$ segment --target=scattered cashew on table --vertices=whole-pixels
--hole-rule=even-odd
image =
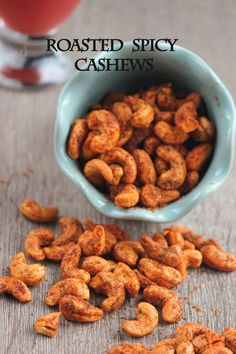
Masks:
[[[45,267],[39,263],[31,264],[26,260],[26,256],[38,262],[46,259],[59,262],[62,279],[50,288],[45,297],[45,304],[50,307],[59,305],[59,311],[50,312],[38,318],[35,323],[35,331],[49,337],[55,336],[57,332],[61,315],[68,320],[81,323],[97,321],[103,317],[104,312],[109,312],[120,309],[124,304],[126,297],[137,298],[141,292],[144,299],[136,305],[135,319],[126,319],[121,325],[122,330],[132,337],[142,337],[150,333],[158,326],[159,308],[161,312],[163,320],[169,323],[176,323],[182,318],[183,310],[181,302],[173,289],[186,281],[188,267],[197,268],[204,264],[219,271],[229,272],[236,270],[236,256],[222,250],[219,244],[213,239],[208,240],[202,236],[185,227],[174,225],[152,235],[142,235],[138,241],[129,240],[129,235],[116,224],[96,224],[88,219],[84,221],[84,226],[77,218],[63,217],[59,219],[59,234],[57,238],[49,228],[40,227],[33,229],[26,235],[24,243],[24,252],[17,253],[11,260],[9,266],[9,276],[0,276],[0,294],[8,293],[21,303],[32,301],[32,297],[28,286],[35,286],[45,278]],[[142,344],[121,344],[109,350],[108,354],[150,353],[154,354],[169,353],[185,354],[190,353],[213,354],[236,353],[236,331],[231,327],[225,329],[222,336],[201,325],[188,323],[176,329],[174,337],[155,344],[153,348],[148,349]],[[22,214],[31,221],[38,222],[49,222],[45,216],[50,208],[42,206],[35,202],[27,203],[23,201],[20,207]],[[93,305],[90,301],[90,291],[100,294],[105,297],[100,308]],[[26,203],[27,209],[22,212],[22,206]],[[29,210],[31,204],[33,211]],[[58,217],[58,212],[53,216]]]

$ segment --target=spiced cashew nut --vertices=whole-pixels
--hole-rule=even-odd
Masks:
[[[19,279],[13,277],[5,276],[0,276],[0,295],[7,293],[14,297],[15,299],[21,303],[25,303],[31,301],[32,297],[31,293],[26,284]]]
[[[59,211],[57,207],[49,206],[43,206],[34,201],[29,199],[24,199],[20,204],[19,208],[22,215],[28,219],[34,222],[40,222],[45,223],[50,222],[56,219],[58,216]]]

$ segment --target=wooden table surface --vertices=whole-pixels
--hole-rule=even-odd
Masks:
[[[91,218],[97,222],[112,222],[96,211],[61,172],[55,160],[53,149],[53,133],[56,104],[60,87],[53,87],[37,92],[17,92],[0,89],[0,218],[0,265],[2,274],[7,274],[7,268],[10,258],[22,249],[24,236],[34,226],[19,215],[17,207],[22,198],[31,198],[41,202],[60,206],[61,214],[74,216],[80,219]],[[162,36],[179,39],[179,43],[201,55],[219,75],[236,99],[235,62],[236,54],[235,37],[236,0],[181,0],[151,0],[147,1],[137,0],[84,0],[72,16],[61,28],[60,36],[69,38],[104,37],[130,39],[137,37],[157,38]],[[46,281],[32,289],[33,301],[25,305],[21,305],[9,297],[0,297],[0,354],[35,353],[97,354],[105,353],[107,348],[123,341],[135,341],[121,331],[120,324],[123,319],[133,317],[136,300],[127,300],[124,307],[93,324],[76,324],[62,319],[58,334],[55,338],[50,339],[34,333],[33,323],[37,317],[49,311],[43,302],[44,294],[60,277],[58,264],[48,264]],[[197,321],[219,332],[229,325],[235,325],[236,315],[236,283],[235,274],[219,273],[203,267],[199,270],[190,270],[186,284],[176,289],[184,304],[184,317],[180,323]],[[213,236],[229,251],[236,252],[235,215],[236,201],[236,171],[235,166],[230,177],[220,190],[197,207],[179,222],[209,237]],[[154,224],[128,221],[123,222],[119,222],[134,238],[143,233],[151,233],[162,227]],[[153,333],[140,341],[150,345],[172,334],[176,326],[160,323]]]

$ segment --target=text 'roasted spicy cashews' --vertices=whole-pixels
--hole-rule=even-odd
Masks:
[[[119,124],[120,128],[120,134],[119,139],[116,145],[119,147],[123,146],[131,137],[133,133],[133,128],[131,124],[131,120],[133,115],[130,106],[123,102],[115,102],[112,107],[112,112],[115,116]]]
[[[167,288],[172,288],[178,286],[182,281],[182,277],[179,271],[173,268],[160,263],[154,260],[146,258],[142,258],[139,262],[138,265],[138,269],[147,277],[152,281],[158,285],[163,286]]]
[[[138,241],[128,240],[124,240],[126,241],[121,241],[116,244],[113,250],[113,254],[116,260],[125,263],[131,267],[135,267],[136,264],[139,257],[140,256],[144,255],[144,250],[140,242]]]
[[[61,274],[64,279],[67,278],[74,278],[79,279],[85,282],[85,283],[89,283],[90,279],[90,275],[86,270],[82,269],[78,269],[78,265],[81,255],[81,249],[79,244],[76,244],[69,248],[69,249],[65,254],[62,260],[60,270],[61,270]]]
[[[59,305],[59,309],[64,317],[68,320],[78,322],[94,322],[100,319],[103,315],[103,311],[99,308],[94,306],[87,301],[81,299],[75,296],[71,295],[64,295],[60,300]]]
[[[48,337],[54,337],[57,333],[61,312],[53,312],[42,316],[38,318],[37,319],[34,325],[36,332],[44,335]]]
[[[187,141],[189,137],[189,135],[183,131],[183,130],[176,126],[173,126],[168,123],[164,121],[158,121],[155,125],[153,129],[154,132],[156,136],[160,139],[166,144],[174,145],[177,144],[181,144]]]
[[[103,153],[110,150],[115,147],[119,139],[120,133],[120,128],[119,124],[114,115],[110,112],[106,110],[95,110],[88,114],[87,119],[87,123],[89,128],[97,134],[91,139],[90,146],[91,151],[97,153]]]
[[[90,296],[89,290],[86,284],[82,281],[78,279],[72,278],[68,278],[58,282],[51,287],[46,295],[45,300],[46,305],[50,306],[54,306],[58,304],[62,296],[67,295],[73,295],[81,299],[88,301]]]
[[[75,160],[79,158],[80,157],[80,153],[81,147],[86,137],[88,132],[87,121],[86,119],[77,119],[72,123],[69,135],[67,144],[68,154],[69,155],[71,159]]]
[[[42,206],[32,200],[26,199],[21,202],[21,203],[19,207],[21,214],[27,218],[28,219],[34,222],[50,222],[56,219],[58,216],[59,211],[57,207],[49,206]]]
[[[180,301],[176,294],[168,289],[157,285],[152,285],[150,286],[145,288],[144,291],[144,299],[148,302],[155,306],[161,306],[162,308],[162,316],[165,321],[169,323],[173,323],[178,321],[181,319],[182,315],[182,306]]]
[[[208,143],[204,143],[198,145],[191,150],[187,155],[185,160],[186,162],[187,169],[190,171],[200,171],[204,166],[209,159],[212,153],[213,149],[213,148],[212,144]]]
[[[139,199],[139,191],[137,187],[135,185],[131,184],[125,184],[121,189],[119,193],[115,196],[114,200],[115,204],[119,207],[125,208],[129,208],[134,206],[138,203]]]
[[[138,296],[138,294],[140,287],[140,283],[138,278],[134,271],[126,264],[121,262],[119,262],[116,267],[114,271],[114,273],[118,279],[124,286],[129,296],[134,298]]]
[[[87,256],[89,257],[85,257],[83,261],[81,266],[83,270],[87,271],[91,276],[95,276],[98,273],[102,271],[107,271],[109,272],[114,270],[116,266],[116,263],[112,261],[104,259],[104,258],[97,256]]]
[[[102,303],[102,307],[104,311],[109,312],[121,308],[124,303],[125,299],[125,290],[124,286],[113,273],[105,271],[103,271],[98,273],[95,277],[91,279],[90,283],[90,287],[97,293],[106,295],[107,297]]]
[[[162,146],[158,147],[156,151],[157,156],[164,160],[165,161],[170,164],[170,169],[160,175],[157,181],[158,186],[163,189],[168,190],[174,190],[178,188],[184,183],[186,176],[186,165],[183,157],[182,156],[174,147],[170,146],[166,146],[162,145]]]
[[[25,256],[23,252],[20,252],[13,257],[9,265],[9,272],[11,276],[21,280],[22,281],[26,284],[26,285],[31,286],[35,285],[44,280],[45,276],[45,267],[39,264],[27,264]]]
[[[198,123],[196,107],[194,103],[190,101],[189,101],[180,106],[175,115],[175,120],[176,126],[183,130],[185,133],[189,133],[195,131],[198,127],[199,123]]]
[[[176,190],[163,190],[151,184],[147,184],[141,188],[140,193],[140,201],[142,205],[148,208],[153,209],[157,207],[161,207],[166,205],[166,204],[179,198],[180,196],[180,192]]]
[[[125,150],[121,148],[117,147],[101,155],[101,159],[104,161],[108,164],[119,164],[123,168],[124,174],[122,178],[122,182],[127,183],[132,183],[135,181],[137,174],[137,168],[136,163],[132,155]]]
[[[134,96],[128,96],[124,99],[125,103],[126,103],[130,105],[133,111],[133,116],[131,120],[131,123],[133,127],[138,128],[145,128],[149,127],[154,118],[154,112],[152,106],[143,100]]]
[[[31,230],[26,237],[24,243],[24,249],[26,254],[33,259],[39,261],[41,261],[45,259],[45,253],[43,249],[43,247],[48,245],[51,244],[54,239],[54,234],[50,229],[42,228],[37,228],[32,230]]]
[[[158,313],[154,306],[146,302],[143,302],[139,303],[135,310],[136,320],[127,320],[122,323],[121,327],[125,332],[131,336],[136,337],[141,337],[146,335],[150,333],[155,329],[158,324]]]
[[[214,269],[222,271],[229,272],[236,270],[236,256],[230,253],[221,251],[214,245],[208,244],[210,245],[203,246],[200,251],[201,251],[203,258],[203,262],[209,266],[210,267]]]
[[[105,230],[103,226],[99,225],[97,225],[94,229],[93,231],[87,230],[83,232],[80,236],[78,241],[84,255],[90,256],[95,255],[99,256],[100,255],[104,252],[105,248],[105,240],[106,242],[105,235]]]
[[[141,149],[137,149],[133,152],[133,156],[136,162],[137,166],[137,171],[138,177],[142,185],[143,184],[155,184],[156,180],[156,173],[154,165],[150,157],[146,151]]]
[[[128,343],[123,343],[113,347],[109,350],[108,350],[107,354],[147,354],[151,352],[146,348],[144,344],[140,343],[132,343],[134,344]]]
[[[21,303],[25,303],[31,301],[32,299],[31,293],[26,284],[19,279],[13,278],[15,277],[4,276],[0,276],[0,295],[6,293],[11,295],[12,296]]]

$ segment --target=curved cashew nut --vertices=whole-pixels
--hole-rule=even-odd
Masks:
[[[120,128],[120,136],[116,146],[120,147],[123,146],[131,137],[133,133],[133,128],[130,122],[133,116],[131,108],[126,103],[122,102],[115,102],[112,107],[112,112],[115,116],[119,124]]]
[[[47,206],[42,206],[33,200],[25,199],[20,204],[19,209],[22,215],[26,217],[28,219],[34,222],[46,222],[44,223],[50,222],[56,219],[58,216],[59,211],[57,207]]]
[[[212,144],[208,143],[202,143],[193,148],[187,155],[185,159],[186,165],[188,170],[191,171],[200,171],[203,167],[208,161],[213,151],[213,147]]]
[[[186,178],[184,182],[180,187],[179,190],[181,194],[186,194],[188,193],[198,184],[200,177],[199,173],[196,171],[190,171],[189,173],[188,171]]]
[[[44,247],[43,249],[46,259],[56,262],[61,262],[61,261],[70,248],[74,246],[75,243],[73,242],[68,242],[67,244],[56,246],[58,245],[54,246]]]
[[[182,276],[184,281],[186,280],[187,272],[187,270],[189,267],[198,268],[201,266],[203,257],[200,251],[193,249],[184,249],[181,256],[181,260],[180,264],[175,267],[178,269]]]
[[[139,261],[138,265],[138,269],[149,279],[158,285],[161,286],[168,288],[172,288],[178,286],[182,281],[182,277],[179,271],[174,268],[164,265],[154,260],[146,258],[143,258]]]
[[[168,247],[168,243],[167,243],[166,239],[162,233],[158,232],[157,232],[153,234],[152,239],[159,244],[159,246],[163,248],[167,248]]]
[[[170,164],[170,169],[166,172],[162,173],[159,177],[157,181],[158,186],[163,189],[168,190],[173,190],[178,188],[184,183],[186,176],[186,165],[183,157],[182,156],[174,147],[170,146],[166,146],[162,145],[162,146],[158,147],[156,151],[157,156],[161,158],[165,161]]]
[[[90,144],[94,137],[97,136],[97,133],[93,131],[90,131],[87,136],[81,148],[81,155],[84,160],[89,160],[94,158],[99,154],[91,150]]]
[[[136,128],[145,128],[149,127],[154,118],[154,111],[152,106],[143,100],[134,96],[129,96],[125,97],[124,102],[130,105],[134,113],[132,118],[131,121],[132,126]]]
[[[154,164],[157,175],[159,176],[163,173],[168,171],[169,167],[168,168],[168,163],[166,162],[162,159],[158,157],[156,157],[154,161]]]
[[[203,334],[198,335],[193,338],[192,343],[194,347],[195,352],[197,353],[201,353],[208,349],[213,347],[215,346],[219,346],[224,347],[224,337],[221,335],[209,330],[209,331]]]
[[[118,164],[122,166],[124,173],[123,177],[122,178],[122,182],[127,183],[132,183],[135,181],[137,174],[137,168],[136,163],[132,155],[125,150],[121,148],[117,147],[101,155],[101,159],[110,165],[111,164]]]
[[[166,144],[174,145],[177,144],[181,144],[187,141],[189,137],[189,135],[183,131],[183,130],[176,126],[173,126],[168,123],[164,121],[158,121],[155,125],[153,129],[153,130],[155,134],[159,139]]]
[[[185,133],[189,133],[194,131],[198,128],[199,124],[197,117],[197,112],[195,104],[193,102],[189,101],[189,102],[184,103],[180,106],[175,115],[175,122],[176,126],[183,130]]]
[[[140,283],[138,278],[134,271],[127,265],[125,263],[119,262],[116,267],[114,271],[114,273],[118,279],[124,286],[130,297],[134,298],[138,296],[139,291],[140,287]]]
[[[120,133],[120,128],[119,124],[114,115],[110,112],[106,110],[95,110],[88,114],[87,119],[88,127],[97,134],[91,139],[90,146],[91,151],[97,153],[103,153],[112,149],[115,147],[119,139]]]
[[[182,307],[181,303],[179,299],[176,294],[168,289],[161,287],[157,285],[152,285],[150,286],[145,288],[143,293],[144,295],[144,299],[148,302],[155,306],[161,306],[162,308],[162,316],[165,321],[169,323],[173,323],[178,321],[181,319],[183,310]]]
[[[184,338],[189,341],[192,342],[193,338],[196,336],[210,332],[212,332],[209,328],[198,323],[186,323],[176,328],[176,330],[174,336],[177,340],[181,340]]]
[[[140,270],[134,269],[134,273],[135,273],[140,283],[140,288],[144,289],[149,286],[151,285],[155,285],[155,283],[150,280],[139,271]]]
[[[146,151],[141,149],[137,149],[133,152],[133,156],[136,162],[137,168],[137,174],[141,184],[155,184],[156,180],[156,171],[153,163],[150,157]]]
[[[96,275],[98,273],[102,271],[106,271],[110,272],[114,270],[116,266],[116,263],[112,261],[104,259],[104,258],[97,256],[88,256],[90,257],[85,257],[82,263],[82,269],[88,272],[92,277]]]
[[[153,134],[151,127],[147,128],[139,129],[136,128],[134,129],[133,134],[127,143],[126,142],[125,148],[131,155],[137,147],[149,136]]]
[[[124,331],[131,336],[136,337],[141,337],[146,335],[150,333],[155,329],[158,324],[158,313],[154,306],[146,302],[142,302],[140,303],[139,303],[135,310],[136,320],[127,320],[122,323],[121,327],[123,331]]]
[[[24,243],[24,249],[26,254],[33,259],[39,261],[41,261],[45,259],[45,254],[43,249],[41,248],[44,246],[51,244],[51,243],[54,239],[54,234],[50,229],[42,228],[37,228],[32,230],[31,230],[27,236],[26,237]]]
[[[44,335],[50,337],[54,337],[56,334],[58,329],[61,312],[53,312],[42,316],[38,318],[37,319],[34,325],[36,332]]]
[[[203,262],[209,266],[210,267],[217,270],[222,271],[230,272],[236,270],[236,256],[230,253],[219,250],[215,245],[211,244],[204,246],[200,249],[203,257]]]
[[[120,182],[124,174],[124,170],[123,169],[120,165],[116,164],[111,164],[110,167],[112,171],[113,177],[111,184],[111,185],[115,185],[115,186],[119,185]]]
[[[59,308],[63,316],[68,320],[78,322],[94,322],[100,319],[103,315],[103,311],[99,308],[94,306],[88,302],[81,299],[75,296],[71,295],[64,295],[60,300],[59,304]]]
[[[80,235],[81,235],[83,231],[83,227],[79,220],[76,219],[71,217],[64,217],[59,220],[60,231],[62,235],[52,242],[51,246],[63,246],[69,243],[74,242],[72,243],[77,243]]]
[[[89,300],[90,295],[88,287],[84,282],[78,279],[72,278],[68,278],[58,282],[51,287],[46,295],[45,300],[45,304],[49,306],[54,306],[58,304],[61,298],[65,295],[73,295],[81,299],[85,300]]]
[[[11,260],[9,267],[9,272],[11,276],[21,280],[22,281],[28,286],[32,286],[37,284],[43,280],[44,280],[45,276],[45,267],[39,264],[28,264],[27,265],[25,256],[23,252],[19,252],[21,253],[16,254]]]
[[[69,155],[71,159],[76,160],[80,157],[80,153],[81,147],[87,135],[88,131],[87,120],[85,119],[77,119],[72,123],[68,138],[67,146],[68,154]]]
[[[225,346],[229,349],[234,353],[236,353],[236,330],[232,327],[227,327],[223,332],[222,334],[225,338]]]
[[[102,307],[104,311],[109,312],[121,308],[125,300],[125,291],[124,286],[113,273],[105,271],[100,271],[95,277],[91,279],[90,283],[90,287],[97,293],[106,295],[107,297],[102,303]]]
[[[142,205],[148,208],[153,209],[157,208],[158,207],[162,207],[169,203],[174,201],[178,199],[180,196],[180,192],[176,190],[163,190],[151,184],[147,184],[141,188],[140,195],[140,201]]]
[[[121,241],[117,243],[114,247],[113,252],[115,259],[126,264],[131,268],[135,267],[136,263],[137,263],[138,257],[144,255],[144,250],[140,242],[138,241],[128,240],[124,240],[126,241]]]
[[[205,117],[200,117],[199,120],[199,125],[197,129],[192,134],[195,140],[199,142],[208,142],[214,139],[216,133],[216,129],[215,124],[211,121],[207,120],[209,119]]]
[[[138,203],[139,199],[139,191],[137,187],[135,185],[131,184],[125,184],[121,189],[119,193],[115,196],[114,201],[115,205],[122,208],[128,208],[133,207]]]
[[[128,233],[119,226],[120,225],[114,224],[105,224],[104,226],[107,231],[111,233],[116,237],[117,241],[123,241],[128,239],[129,237]]]
[[[117,345],[108,350],[107,354],[148,354],[149,352],[149,351],[145,345],[140,343],[130,344],[132,343],[122,343],[124,344]]]
[[[144,140],[143,144],[143,148],[147,153],[150,157],[151,156],[155,153],[156,148],[161,145],[161,141],[154,135],[151,135]]]
[[[84,255],[89,256],[95,255],[100,256],[98,255],[104,254],[103,253],[105,249],[105,230],[103,226],[99,225],[97,225],[94,229],[93,231],[87,230],[83,232],[80,236],[78,241]]]
[[[24,282],[23,282],[19,279],[13,278],[15,277],[4,276],[0,276],[0,295],[6,293],[10,294],[12,296],[18,301],[21,303],[25,303],[30,301],[32,300],[32,296],[30,291]]]
[[[152,349],[151,354],[175,354],[175,350],[176,340],[173,338],[169,339],[166,339],[159,342],[154,345]],[[178,353],[181,354],[183,353]]]
[[[163,234],[165,237],[169,246],[176,245],[178,245],[182,250],[184,247],[184,239],[181,233],[176,231],[172,231],[171,229],[165,229],[163,232]]]
[[[195,351],[193,345],[190,341],[184,339],[178,343],[177,344],[175,348],[176,354],[195,354]]]
[[[65,254],[62,260],[60,269],[62,277],[63,278],[75,278],[83,281],[87,284],[89,283],[90,279],[90,275],[86,270],[82,269],[78,269],[78,264],[80,260],[81,254],[81,249],[79,244],[76,244],[70,248],[69,249]]]
[[[217,345],[217,346],[210,348],[206,349],[202,354],[234,354],[234,352],[233,352],[227,348],[220,346]]]
[[[84,174],[91,183],[97,186],[101,186],[105,180],[107,183],[112,184],[113,180],[113,173],[111,167],[101,159],[92,159],[86,163],[83,170]]]
[[[157,92],[156,98],[157,104],[160,109],[164,111],[175,110],[175,109],[177,102],[176,98],[174,94],[173,89],[171,84],[165,84],[158,87]]]

